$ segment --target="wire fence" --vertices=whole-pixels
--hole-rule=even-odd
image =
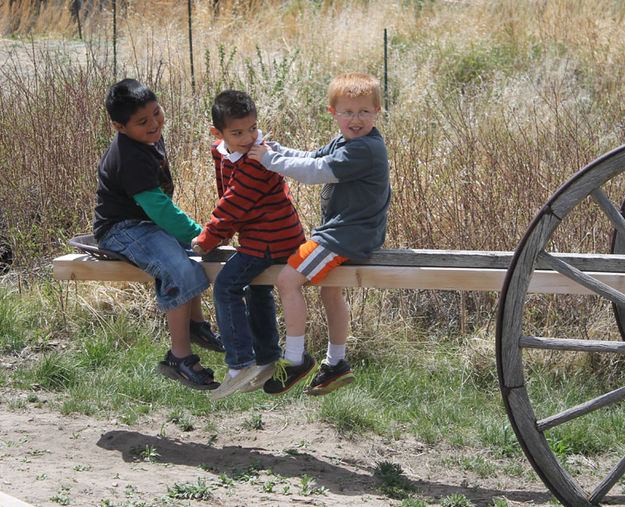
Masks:
[[[85,22],[99,12],[109,9],[112,15],[111,35],[113,58],[113,77],[117,79],[118,63],[118,21],[120,10],[128,7],[128,0],[70,0],[69,9],[72,20],[76,27],[80,41],[85,39]],[[188,54],[190,69],[190,75],[192,94],[196,93],[196,81],[193,44],[193,22],[194,4],[198,4],[203,1],[212,4],[213,17],[218,17],[220,0],[186,0],[187,16],[187,30]],[[389,108],[388,91],[388,36],[386,27],[383,32],[383,52],[384,58],[383,79],[384,108],[387,113]],[[34,0],[31,5],[35,12],[35,18],[39,13],[42,6],[48,6],[49,0]],[[9,12],[12,12],[14,4],[18,7],[23,3],[19,0],[9,0]],[[9,22],[9,35],[11,35],[14,28]],[[59,7],[64,9],[65,5],[61,2]],[[14,24],[19,25],[16,20]]]

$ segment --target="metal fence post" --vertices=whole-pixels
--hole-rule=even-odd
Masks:
[[[191,81],[192,91],[195,95],[195,79],[194,72],[193,49],[192,24],[192,5],[191,0],[187,0],[188,12],[188,23],[189,45],[190,68],[191,74]]]
[[[387,30],[385,27],[384,32],[384,92],[385,110],[385,114],[388,115],[388,106],[389,108],[388,99],[388,67],[387,44]]]
[[[80,12],[82,5],[82,0],[73,0],[70,6],[70,10],[76,19],[79,37],[80,40],[83,40],[81,23],[80,16]]]
[[[116,0],[112,0],[113,10],[113,64],[114,80],[116,80],[117,66],[117,46],[116,48],[117,42],[117,4]]]

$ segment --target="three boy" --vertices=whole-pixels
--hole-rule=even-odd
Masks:
[[[329,110],[337,123],[341,134],[327,145],[311,152],[285,148],[276,143],[263,144],[252,99],[246,93],[229,90],[216,97],[212,110],[213,124],[211,131],[220,141],[211,148],[215,160],[219,202],[204,230],[173,205],[170,193],[160,191],[163,183],[173,191],[168,169],[164,178],[154,162],[141,159],[146,168],[137,179],[144,183],[131,185],[124,190],[152,221],[180,241],[191,242],[195,253],[205,254],[238,231],[240,246],[215,280],[214,299],[218,324],[223,338],[229,370],[220,386],[212,381],[212,372],[200,368],[197,356],[174,355],[189,352],[184,346],[184,329],[191,318],[197,318],[196,299],[209,284],[202,270],[187,267],[198,279],[184,293],[192,299],[181,304],[183,318],[170,317],[172,303],[161,303],[159,276],[167,273],[156,272],[158,305],[166,310],[173,347],[159,367],[161,373],[189,382],[192,387],[213,389],[211,399],[219,399],[238,391],[247,392],[263,387],[266,393],[277,394],[287,391],[312,371],[316,361],[305,351],[306,306],[301,287],[308,281],[318,283],[335,267],[349,259],[364,259],[383,244],[386,230],[386,216],[390,200],[389,165],[384,141],[374,124],[380,109],[380,86],[376,79],[366,74],[348,73],[335,78],[329,85]],[[311,395],[325,394],[353,381],[354,376],[345,358],[348,329],[348,311],[341,287],[321,287],[321,297],[327,316],[329,340],[326,358],[317,374],[305,391]],[[138,144],[138,153],[161,144],[162,111],[154,98],[127,122],[118,121],[109,113],[118,132]],[[314,230],[310,240],[306,241],[286,183],[280,174],[307,184],[324,184],[321,193],[322,224]],[[285,353],[281,358],[271,286],[251,286],[249,282],[270,265],[288,256],[288,263],[279,274],[277,284],[284,311],[286,334]],[[143,268],[141,256],[127,255],[133,250],[117,240],[119,225],[111,227],[114,233],[98,231],[98,211],[97,207],[94,231],[102,247],[118,251]],[[99,207],[106,185],[101,173],[98,187]],[[166,160],[163,144],[160,156],[153,153],[147,159]],[[141,242],[140,234],[130,243]]]

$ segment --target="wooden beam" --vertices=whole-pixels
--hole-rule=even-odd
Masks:
[[[463,267],[449,266],[445,267],[381,265],[356,265],[348,264],[334,269],[321,284],[325,286],[446,290],[491,291],[500,291],[506,274],[506,269],[502,268]],[[68,254],[53,260],[53,268],[54,278],[60,280],[85,280],[151,282],[152,278],[138,268],[126,262],[96,260],[88,254]],[[533,293],[576,294],[593,294],[589,290],[557,272],[540,270],[533,273],[528,291]],[[625,293],[625,274],[590,272],[589,275]],[[256,284],[275,284],[277,274],[282,267],[275,264],[254,280]],[[225,261],[203,261],[197,256],[196,261],[201,261],[209,279],[213,282]],[[453,262],[457,263],[460,258],[456,252]],[[466,257],[461,264],[467,263]],[[435,258],[430,256],[430,263]]]
[[[485,268],[500,269],[506,270],[510,264],[514,253],[509,251],[448,250],[420,249],[382,249],[374,252],[369,259],[362,261],[348,261],[346,265],[406,266],[423,267]],[[618,254],[549,253],[550,255],[582,271],[613,272],[625,272],[625,255]],[[218,247],[201,259],[210,262],[225,262],[235,251],[234,247]],[[536,264],[536,269],[552,270],[550,264],[539,258]]]

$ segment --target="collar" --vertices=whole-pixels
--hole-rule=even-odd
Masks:
[[[222,140],[217,146],[217,151],[226,159],[234,163],[244,156],[244,154],[237,152],[230,153],[227,149],[225,145],[225,141]],[[257,138],[255,144],[260,144],[263,142],[263,138],[262,131],[259,129]]]

